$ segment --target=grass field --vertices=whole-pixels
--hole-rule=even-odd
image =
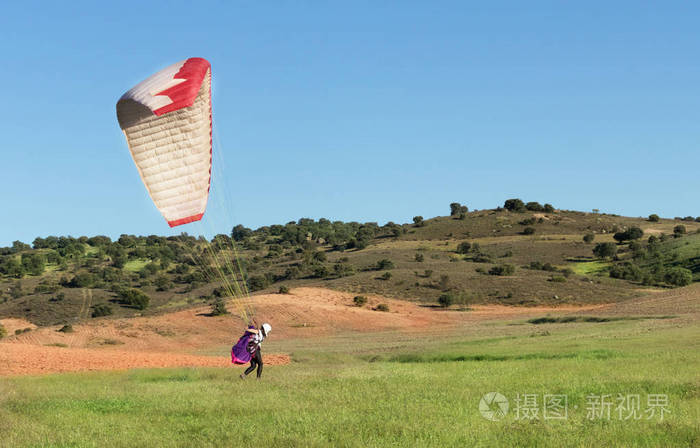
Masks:
[[[267,350],[292,352],[293,364],[282,367],[267,367],[262,381],[238,379],[239,369],[174,369],[76,374],[0,379],[0,446],[9,446],[530,446],[698,446],[700,442],[700,358],[698,347],[700,328],[694,321],[682,318],[646,319],[605,322],[572,322],[532,325],[523,320],[485,323],[458,331],[426,334],[420,339],[400,333],[340,335],[323,339],[270,341]],[[650,394],[666,395],[668,412],[663,418],[619,419],[616,399],[618,394],[640,396],[640,412],[644,414]],[[501,421],[488,421],[478,410],[482,395],[497,391],[509,400],[511,408]],[[544,393],[567,396],[567,419],[560,420],[542,418]],[[588,418],[588,395],[611,395],[612,405],[610,418]],[[517,395],[536,394],[539,419],[529,420],[516,415]]]

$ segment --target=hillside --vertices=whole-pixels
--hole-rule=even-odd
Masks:
[[[364,307],[353,306],[353,294],[318,288],[300,288],[291,290],[289,294],[261,294],[247,300],[254,302],[258,320],[274,322],[274,338],[264,356],[268,365],[287,364],[291,357],[300,357],[299,350],[307,350],[322,339],[326,350],[360,354],[385,352],[387,343],[392,349],[414,346],[417,336],[438,338],[446,344],[456,338],[479,337],[493,331],[493,326],[498,324],[502,334],[508,337],[538,335],[538,327],[527,320],[544,316],[582,316],[634,321],[643,320],[654,326],[666,326],[698,321],[700,283],[689,287],[647,294],[637,301],[598,305],[513,307],[500,305],[473,305],[468,312],[438,312],[419,304],[372,295]],[[142,367],[196,366],[225,367],[230,365],[228,352],[244,323],[235,315],[210,317],[206,305],[153,316],[112,319],[93,319],[74,325],[70,333],[59,332],[60,325],[39,328],[21,319],[0,319],[1,323],[11,332],[29,327],[33,330],[7,338],[0,345],[0,376],[91,370],[109,370]],[[390,312],[377,312],[372,309],[380,303],[388,304]]]
[[[18,242],[0,250],[0,318],[21,318],[40,326],[74,323],[106,315],[114,317],[161,314],[227,299],[233,293],[244,295],[246,287],[252,292],[276,292],[282,286],[289,288],[318,286],[356,294],[374,294],[434,305],[445,294],[457,306],[468,304],[537,305],[596,304],[618,302],[655,289],[667,289],[700,278],[700,223],[690,218],[654,220],[561,210],[532,203],[520,206],[468,212],[463,208],[453,207],[453,215],[423,220],[417,216],[412,224],[343,223],[309,219],[252,230],[237,225],[230,234],[218,235],[210,241],[185,235],[173,237],[123,235],[115,242],[106,237],[59,237],[37,238],[31,245]],[[593,249],[600,243],[611,243],[618,254],[602,257],[594,257]],[[151,300],[146,304],[133,300],[132,290],[140,291]],[[640,234],[627,239],[620,235],[637,227]]]

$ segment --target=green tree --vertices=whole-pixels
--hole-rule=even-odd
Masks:
[[[525,204],[522,200],[518,199],[509,199],[505,201],[504,206],[505,209],[511,211],[517,212],[521,212],[525,210]]]
[[[159,275],[155,280],[154,283],[158,291],[166,291],[172,287],[173,286],[171,282],[167,276],[163,275]]]
[[[680,267],[675,267],[669,269],[665,271],[664,280],[669,284],[675,286],[686,286],[692,283],[693,280],[691,271],[687,269]]]
[[[103,304],[99,304],[94,306],[92,312],[92,316],[93,318],[105,316],[110,315],[113,313],[112,309],[109,305]]]
[[[13,241],[11,248],[11,253],[19,253],[31,249],[31,246],[27,244],[20,241]]]
[[[222,298],[216,298],[212,304],[212,306],[210,314],[212,316],[219,316],[227,314],[229,314],[224,301]]]
[[[238,241],[242,241],[252,235],[252,230],[239,224],[232,229],[231,236],[233,240]]]
[[[540,204],[537,202],[528,202],[525,206],[526,209],[530,211],[538,212],[542,212],[544,211],[544,207]]]
[[[583,237],[583,241],[586,243],[590,243],[594,241],[595,235],[592,233],[586,233]]]
[[[464,218],[468,212],[468,207],[460,204],[459,202],[454,202],[450,204],[450,216],[455,217],[459,217],[460,219],[464,219]]]
[[[453,304],[454,300],[454,298],[452,294],[448,293],[444,293],[439,296],[438,301],[439,305],[444,308],[447,308]]]
[[[140,310],[145,310],[148,306],[150,302],[150,297],[144,293],[137,289],[127,289],[120,291],[119,295],[122,304],[128,306],[133,307]]]
[[[21,262],[24,269],[29,274],[37,276],[43,274],[45,267],[45,260],[43,256],[39,253],[23,253],[21,257]]]
[[[627,235],[628,233],[629,240],[637,240],[643,237],[644,233],[642,229],[641,228],[636,226],[631,226],[627,231]]]
[[[678,225],[673,228],[674,237],[679,237],[685,234],[686,234],[686,227],[683,225]]]
[[[94,274],[87,272],[79,272],[71,279],[72,280],[63,286],[74,288],[88,288],[93,286],[96,279]]]
[[[602,243],[598,243],[593,249],[593,253],[596,257],[601,258],[609,258],[614,257],[617,253],[617,247],[615,243],[607,242]]]
[[[422,216],[414,216],[413,219],[414,225],[417,227],[422,227],[426,224],[425,223]]]
[[[659,222],[660,218],[659,215],[655,214],[650,214],[648,217],[648,221],[653,222]]]

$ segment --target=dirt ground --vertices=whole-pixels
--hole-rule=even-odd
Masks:
[[[0,319],[10,335],[0,343],[0,376],[79,371],[182,366],[231,366],[229,357],[196,355],[201,350],[233,344],[246,326],[235,314],[214,317],[208,316],[209,307],[201,307],[157,316],[116,319],[101,318],[74,325],[71,333],[58,332],[60,327],[39,327],[18,319]],[[247,299],[256,311],[256,323],[270,322],[274,328],[270,336],[281,339],[312,338],[344,332],[368,332],[394,330],[409,334],[431,328],[451,329],[476,321],[523,318],[551,313],[640,314],[644,308],[661,313],[674,314],[668,310],[678,309],[684,312],[696,312],[698,299],[700,288],[692,286],[667,293],[656,293],[637,301],[612,305],[604,305],[549,307],[511,307],[495,305],[472,306],[469,312],[448,311],[370,295],[368,304],[361,308],[354,306],[351,294],[319,288],[300,288],[292,290],[290,294],[263,294]],[[264,354],[265,364],[280,365],[290,362],[287,354]],[[373,311],[378,303],[388,304],[390,312]],[[17,335],[13,332],[26,328],[32,330]],[[234,307],[229,303],[228,307],[232,312]]]

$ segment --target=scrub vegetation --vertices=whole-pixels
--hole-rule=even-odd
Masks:
[[[31,245],[18,241],[0,250],[0,316],[24,318],[38,325],[61,324],[107,316],[120,317],[161,312],[204,304],[216,307],[216,300],[236,292],[224,286],[215,272],[222,272],[242,285],[238,294],[260,291],[270,292],[303,286],[321,286],[362,295],[375,294],[445,306],[449,297],[469,297],[469,302],[514,305],[609,303],[635,297],[643,291],[683,286],[700,279],[700,222],[686,218],[664,219],[651,215],[648,219],[554,209],[553,205],[511,198],[497,209],[474,211],[459,203],[449,204],[450,215],[428,219],[418,215],[408,224],[344,222],[303,218],[289,223],[250,229],[238,224],[229,232],[209,239],[183,234],[171,237],[122,235],[114,242],[107,236],[79,237],[37,237]]]

